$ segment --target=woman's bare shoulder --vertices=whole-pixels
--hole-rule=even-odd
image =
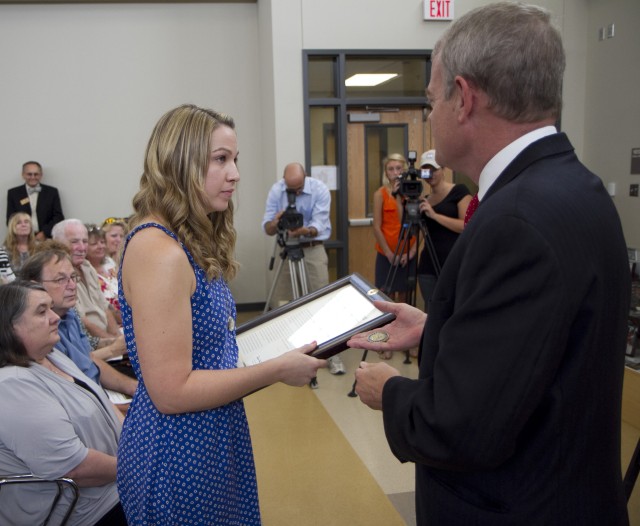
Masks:
[[[123,268],[126,269],[126,263],[136,265],[141,264],[146,268],[150,270],[156,266],[162,266],[165,272],[175,266],[181,267],[185,265],[189,267],[188,259],[184,251],[178,241],[159,228],[149,227],[136,232],[129,242],[126,249],[123,262],[125,264]]]
[[[155,226],[148,226],[150,227],[143,228],[137,231],[129,241],[129,245],[143,245],[159,243],[168,245],[171,244],[176,244],[176,240],[166,232],[160,228]]]
[[[380,186],[374,193],[374,198],[376,198],[382,200],[385,192],[387,191],[386,186],[382,185],[384,186]]]

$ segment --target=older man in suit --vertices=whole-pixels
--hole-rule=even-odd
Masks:
[[[23,164],[22,173],[25,184],[8,190],[7,199],[7,223],[12,215],[17,212],[25,212],[31,216],[36,239],[41,240],[51,237],[51,231],[54,225],[64,219],[58,191],[55,187],[41,184],[43,172],[40,163],[33,161],[29,161]]]
[[[397,459],[416,463],[416,504],[418,525],[628,525],[620,462],[621,396],[630,287],[626,248],[618,215],[600,179],[579,162],[566,135],[554,128],[560,114],[564,54],[559,33],[551,26],[549,14],[541,8],[510,2],[479,7],[454,22],[435,47],[427,95],[432,107],[430,118],[439,163],[470,176],[479,186],[479,206],[446,261],[426,314],[410,306],[379,303],[380,309],[397,314],[396,320],[381,330],[355,336],[348,344],[375,350],[403,350],[421,342],[419,379],[406,379],[386,363],[362,364],[356,374],[358,393],[365,404],[382,411],[387,440]]]

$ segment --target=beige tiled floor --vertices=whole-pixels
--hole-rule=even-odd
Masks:
[[[276,383],[245,398],[245,406],[251,431],[257,475],[261,514],[264,526],[297,525],[302,526],[405,526],[407,522],[382,489],[312,390],[305,386],[297,388]],[[412,509],[412,503],[405,508]]]
[[[354,381],[354,373],[363,357],[363,350],[348,349],[339,354],[346,368],[346,374],[333,376],[325,369],[320,370],[318,376],[319,389],[311,391],[319,400],[382,490],[401,515],[407,526],[415,526],[414,491],[414,469],[412,464],[402,464],[391,454],[384,435],[381,412],[371,410],[356,397],[349,397]],[[405,357],[404,353],[400,353],[387,362],[398,369],[404,376],[416,378],[418,370],[416,360],[411,358],[411,364],[404,364]],[[238,324],[248,321],[260,313],[238,313]],[[377,353],[368,353],[367,361],[375,362],[380,360]],[[317,465],[325,465],[320,460]]]
[[[326,370],[320,370],[318,377],[319,388],[314,392],[387,496],[396,507],[408,526],[415,525],[414,490],[414,467],[412,463],[401,464],[392,454],[388,446],[383,430],[382,413],[368,408],[356,397],[349,397],[354,381],[354,372],[362,359],[363,351],[355,349],[349,349],[339,354],[347,370],[345,375],[333,376]],[[404,364],[404,352],[393,356],[387,363],[398,369],[404,377],[416,378],[418,371],[416,360],[411,358],[411,364]],[[367,362],[380,362],[377,353],[367,353]]]
[[[333,376],[326,370],[319,370],[318,382],[319,386],[315,393],[385,492],[389,494],[413,491],[414,470],[412,464],[402,464],[390,452],[383,432],[382,413],[368,408],[357,397],[353,398],[348,396],[352,389],[354,374],[362,357],[362,350],[350,349],[339,354],[348,372],[344,375]],[[404,354],[399,354],[387,362],[398,369],[405,376],[417,378],[417,363],[403,365]],[[372,362],[380,361],[376,353],[368,353],[367,361]]]

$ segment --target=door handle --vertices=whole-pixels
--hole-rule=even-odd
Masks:
[[[373,218],[349,218],[349,226],[371,226],[373,223]]]

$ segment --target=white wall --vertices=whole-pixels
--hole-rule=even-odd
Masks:
[[[251,257],[252,249],[265,243],[259,229],[265,192],[260,183],[260,163],[263,156],[261,137],[267,133],[262,127],[259,72],[257,4],[144,4],[76,5],[0,5],[0,108],[2,135],[0,162],[0,224],[0,239],[5,239],[6,190],[21,183],[21,163],[34,159],[43,163],[44,181],[59,188],[65,216],[100,223],[108,216],[128,216],[131,212],[130,202],[138,186],[146,142],[156,121],[164,112],[182,103],[192,103],[230,113],[235,119],[239,138],[241,176],[236,223],[239,234],[238,252],[243,256],[241,273],[235,285],[243,301],[260,301],[264,285],[254,286],[242,277],[262,274],[261,258]]]
[[[261,92],[263,103],[263,145],[264,157],[258,167],[263,183],[262,201],[260,205],[264,213],[264,201],[271,186],[276,180],[282,177],[284,168],[290,162],[305,163],[304,146],[304,117],[302,79],[302,23],[301,5],[299,0],[260,0],[258,4],[259,10],[261,73]],[[247,257],[258,258],[262,263],[262,271],[253,276],[254,291],[258,293],[257,301],[264,302],[276,273],[275,267],[270,271],[268,267],[269,259],[274,255],[275,237],[269,237],[263,234],[262,255],[259,254],[260,245],[254,245]],[[244,254],[239,253],[238,257],[242,262]],[[260,231],[261,220],[255,228]]]
[[[607,183],[615,183],[617,191],[614,201],[621,217],[628,246],[640,249],[640,197],[629,197],[629,184],[640,184],[640,175],[630,175],[631,148],[640,148],[640,38],[638,32],[640,25],[640,3],[636,0],[591,0],[587,36],[588,71],[585,80],[587,95],[585,110],[585,163]],[[615,36],[611,40],[598,41],[598,28],[607,26],[615,23]]]

